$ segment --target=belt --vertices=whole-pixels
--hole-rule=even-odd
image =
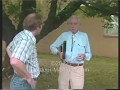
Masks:
[[[71,66],[83,66],[83,63],[81,64],[70,63],[65,61],[64,63]]]

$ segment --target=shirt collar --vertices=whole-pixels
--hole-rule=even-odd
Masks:
[[[24,32],[32,39],[34,43],[36,43],[36,39],[32,32],[28,30],[24,29]]]
[[[76,31],[78,32],[74,34],[70,31],[72,35],[77,36],[79,35],[80,31]]]

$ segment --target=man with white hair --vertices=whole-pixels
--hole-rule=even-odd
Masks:
[[[80,32],[79,29],[80,20],[79,19],[77,16],[73,16],[69,19],[70,31],[67,32],[63,32],[56,40],[56,41],[51,44],[50,48],[53,54],[58,55],[62,61],[62,62],[59,69],[59,75],[58,79],[59,89],[68,89],[69,87],[69,83],[70,81],[70,85],[72,89],[83,89],[84,85],[84,66],[83,68],[85,60],[89,61],[90,60],[92,56],[90,47],[88,37],[86,33],[84,32]],[[58,48],[62,45],[65,40],[66,42],[66,46],[65,59],[63,59],[63,52],[59,51]]]

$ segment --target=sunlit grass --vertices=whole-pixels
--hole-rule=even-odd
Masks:
[[[94,56],[91,60],[91,61],[85,63],[84,70],[85,68],[85,84],[84,86],[85,90],[90,89],[90,90],[92,89],[96,90],[100,89],[98,90],[109,89],[114,89],[118,88],[118,59],[116,58],[100,57]],[[58,74],[59,66],[61,62],[59,58],[56,56],[49,54],[39,54],[38,57],[40,60],[41,73],[38,79],[37,86],[37,90],[54,89],[58,89]],[[4,82],[3,84],[4,88],[8,89],[9,81],[11,80],[7,79],[9,80],[2,81]]]
[[[86,62],[86,63],[84,67],[85,69],[85,87],[83,88],[87,89],[92,88],[101,89],[114,88],[118,88],[118,59],[116,58],[100,57],[95,56],[90,60],[92,61]],[[57,71],[59,68],[60,63],[61,63],[60,59],[56,56],[50,54],[44,55],[46,54],[42,54],[37,56],[39,57],[41,63],[40,64],[41,67],[43,68],[37,84],[37,89],[53,89],[58,88],[58,71]]]

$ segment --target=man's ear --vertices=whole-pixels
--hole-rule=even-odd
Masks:
[[[42,26],[38,26],[40,27],[36,27],[36,31],[37,30],[40,28],[41,30]]]
[[[40,25],[39,28],[42,29],[42,25]]]

